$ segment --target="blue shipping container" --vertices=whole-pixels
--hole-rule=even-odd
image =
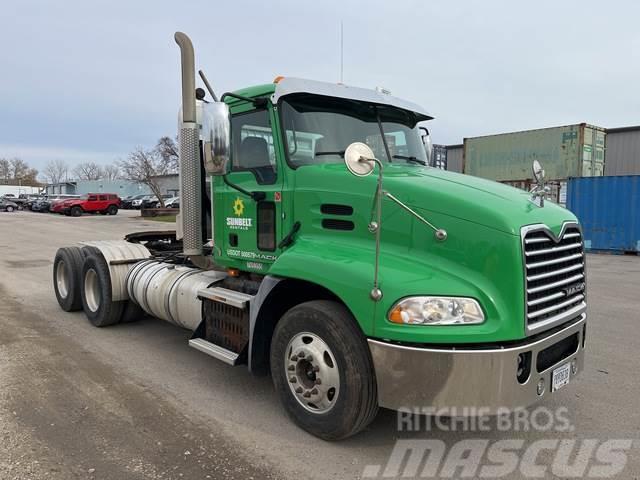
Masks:
[[[575,214],[582,224],[585,247],[588,250],[606,250],[622,252],[640,252],[640,175],[614,176],[572,178],[568,180],[567,203],[567,208]]]

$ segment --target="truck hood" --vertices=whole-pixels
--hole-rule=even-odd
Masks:
[[[575,220],[575,216],[567,210],[549,201],[545,201],[543,209],[530,202],[530,193],[502,184],[477,177],[417,166],[389,165],[384,170],[384,189],[405,203],[428,217],[429,213],[458,218],[514,235],[519,235],[521,226],[540,223],[545,224],[557,234],[565,221]]]

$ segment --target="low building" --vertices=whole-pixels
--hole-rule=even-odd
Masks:
[[[178,196],[180,188],[179,183],[179,174],[167,174],[153,177],[163,195],[167,195]]]
[[[53,184],[47,184],[46,191],[47,195],[70,194],[81,195],[89,193],[113,193],[118,195],[122,198],[132,195],[145,194],[151,194],[150,190],[146,185],[125,180],[77,180]]]

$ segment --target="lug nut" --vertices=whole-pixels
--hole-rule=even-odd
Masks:
[[[290,365],[288,368],[289,371],[293,371],[295,370],[295,366],[294,365]]]
[[[303,392],[303,391],[302,387],[297,387],[295,390],[296,393],[299,394]]]
[[[317,385],[321,385],[321,383],[322,383],[320,378],[316,378],[315,383]]]
[[[318,394],[318,390],[319,389],[316,388],[312,389],[310,393],[313,395],[317,395]]]
[[[297,355],[293,355],[290,359],[292,362],[296,362],[298,359]]]
[[[296,383],[297,381],[298,380],[294,377],[292,377],[289,379],[290,383]]]
[[[315,365],[313,367],[313,371],[317,373],[317,371],[318,373],[320,369],[319,366]]]
[[[309,391],[305,391],[303,394],[303,397],[308,398],[312,395],[311,394]]]
[[[306,357],[306,361],[311,362],[313,362],[313,357],[312,355],[309,355]]]
[[[298,358],[303,358],[305,357],[305,353],[301,351],[301,352],[298,353]]]

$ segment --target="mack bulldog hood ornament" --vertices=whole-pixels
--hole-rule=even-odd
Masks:
[[[541,164],[538,160],[534,160],[532,164],[533,179],[536,183],[531,190],[531,201],[535,204],[540,207],[544,207],[544,201],[546,197],[550,192],[550,187],[545,184],[545,171]]]

